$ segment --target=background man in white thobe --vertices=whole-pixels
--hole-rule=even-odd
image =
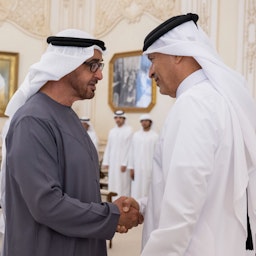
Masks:
[[[152,183],[147,203],[143,235],[143,247],[142,256],[203,256],[242,256],[247,255],[246,249],[251,249],[248,243],[250,230],[247,225],[247,202],[249,210],[250,221],[255,220],[256,204],[256,138],[255,134],[256,126],[256,109],[254,100],[248,92],[244,78],[240,75],[226,66],[220,59],[208,38],[197,23],[198,15],[190,14],[173,17],[157,27],[145,38],[143,51],[152,63],[149,72],[149,76],[155,79],[161,93],[177,99],[169,113],[165,122],[155,151],[152,176]]]
[[[108,190],[118,193],[118,195],[129,196],[130,194],[131,179],[130,178],[129,171],[127,170],[128,158],[128,154],[132,136],[133,131],[131,126],[125,124],[126,118],[125,112],[121,110],[117,110],[114,114],[114,119],[116,123],[116,126],[110,130],[106,147],[104,153],[102,165],[102,168],[108,169]]]
[[[129,156],[128,169],[130,169],[130,173],[132,181],[131,186],[131,196],[136,199],[142,198],[143,197],[148,196],[149,186],[151,181],[151,177],[153,161],[153,157],[155,145],[158,138],[158,134],[152,129],[153,120],[149,114],[144,114],[140,116],[140,121],[142,128],[134,133],[131,144]]]
[[[80,120],[83,126],[87,132],[93,143],[95,147],[97,152],[98,152],[98,156],[99,154],[98,137],[90,121],[90,118],[83,116],[85,117],[81,117]]]

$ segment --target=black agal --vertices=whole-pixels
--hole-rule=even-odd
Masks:
[[[166,33],[176,27],[182,24],[191,20],[196,24],[196,21],[197,23],[199,17],[197,14],[189,13],[185,15],[183,15],[175,16],[167,20],[161,24],[149,33],[146,37],[144,41],[143,51],[146,51],[148,48],[150,46],[158,39]]]
[[[55,36],[51,36],[47,38],[47,43],[50,44],[57,46],[66,46],[85,47],[89,47],[95,45],[99,46],[103,51],[107,49],[106,48],[104,42],[100,40],[93,39],[89,39],[70,37],[63,37]]]

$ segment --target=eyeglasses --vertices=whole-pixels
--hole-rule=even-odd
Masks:
[[[93,73],[94,73],[99,69],[102,71],[104,67],[104,63],[100,62],[85,62],[82,64],[84,64],[90,67],[90,71]]]

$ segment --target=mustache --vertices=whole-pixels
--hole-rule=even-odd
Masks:
[[[156,80],[158,77],[155,73],[153,74],[152,74],[151,78]]]
[[[96,84],[98,83],[98,79],[93,79],[91,80],[90,80],[89,84],[97,85]]]

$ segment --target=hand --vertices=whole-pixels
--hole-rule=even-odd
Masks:
[[[130,176],[133,181],[134,179],[134,169],[130,169]]]
[[[138,202],[135,199],[131,197],[127,197],[123,202],[123,211],[125,212],[129,212],[130,208],[132,207],[138,210],[138,212],[140,209]],[[144,220],[144,219],[143,215],[139,212],[139,216],[138,223],[138,224],[142,224]]]
[[[126,170],[126,166],[121,166],[121,172],[125,172]]]
[[[139,224],[143,223],[143,217],[139,212],[139,205],[134,199],[130,197],[125,197],[123,196],[114,201],[114,205],[115,203],[119,209],[120,213],[120,216],[118,226],[116,231],[121,233],[125,233],[130,229],[133,227],[137,226]]]

